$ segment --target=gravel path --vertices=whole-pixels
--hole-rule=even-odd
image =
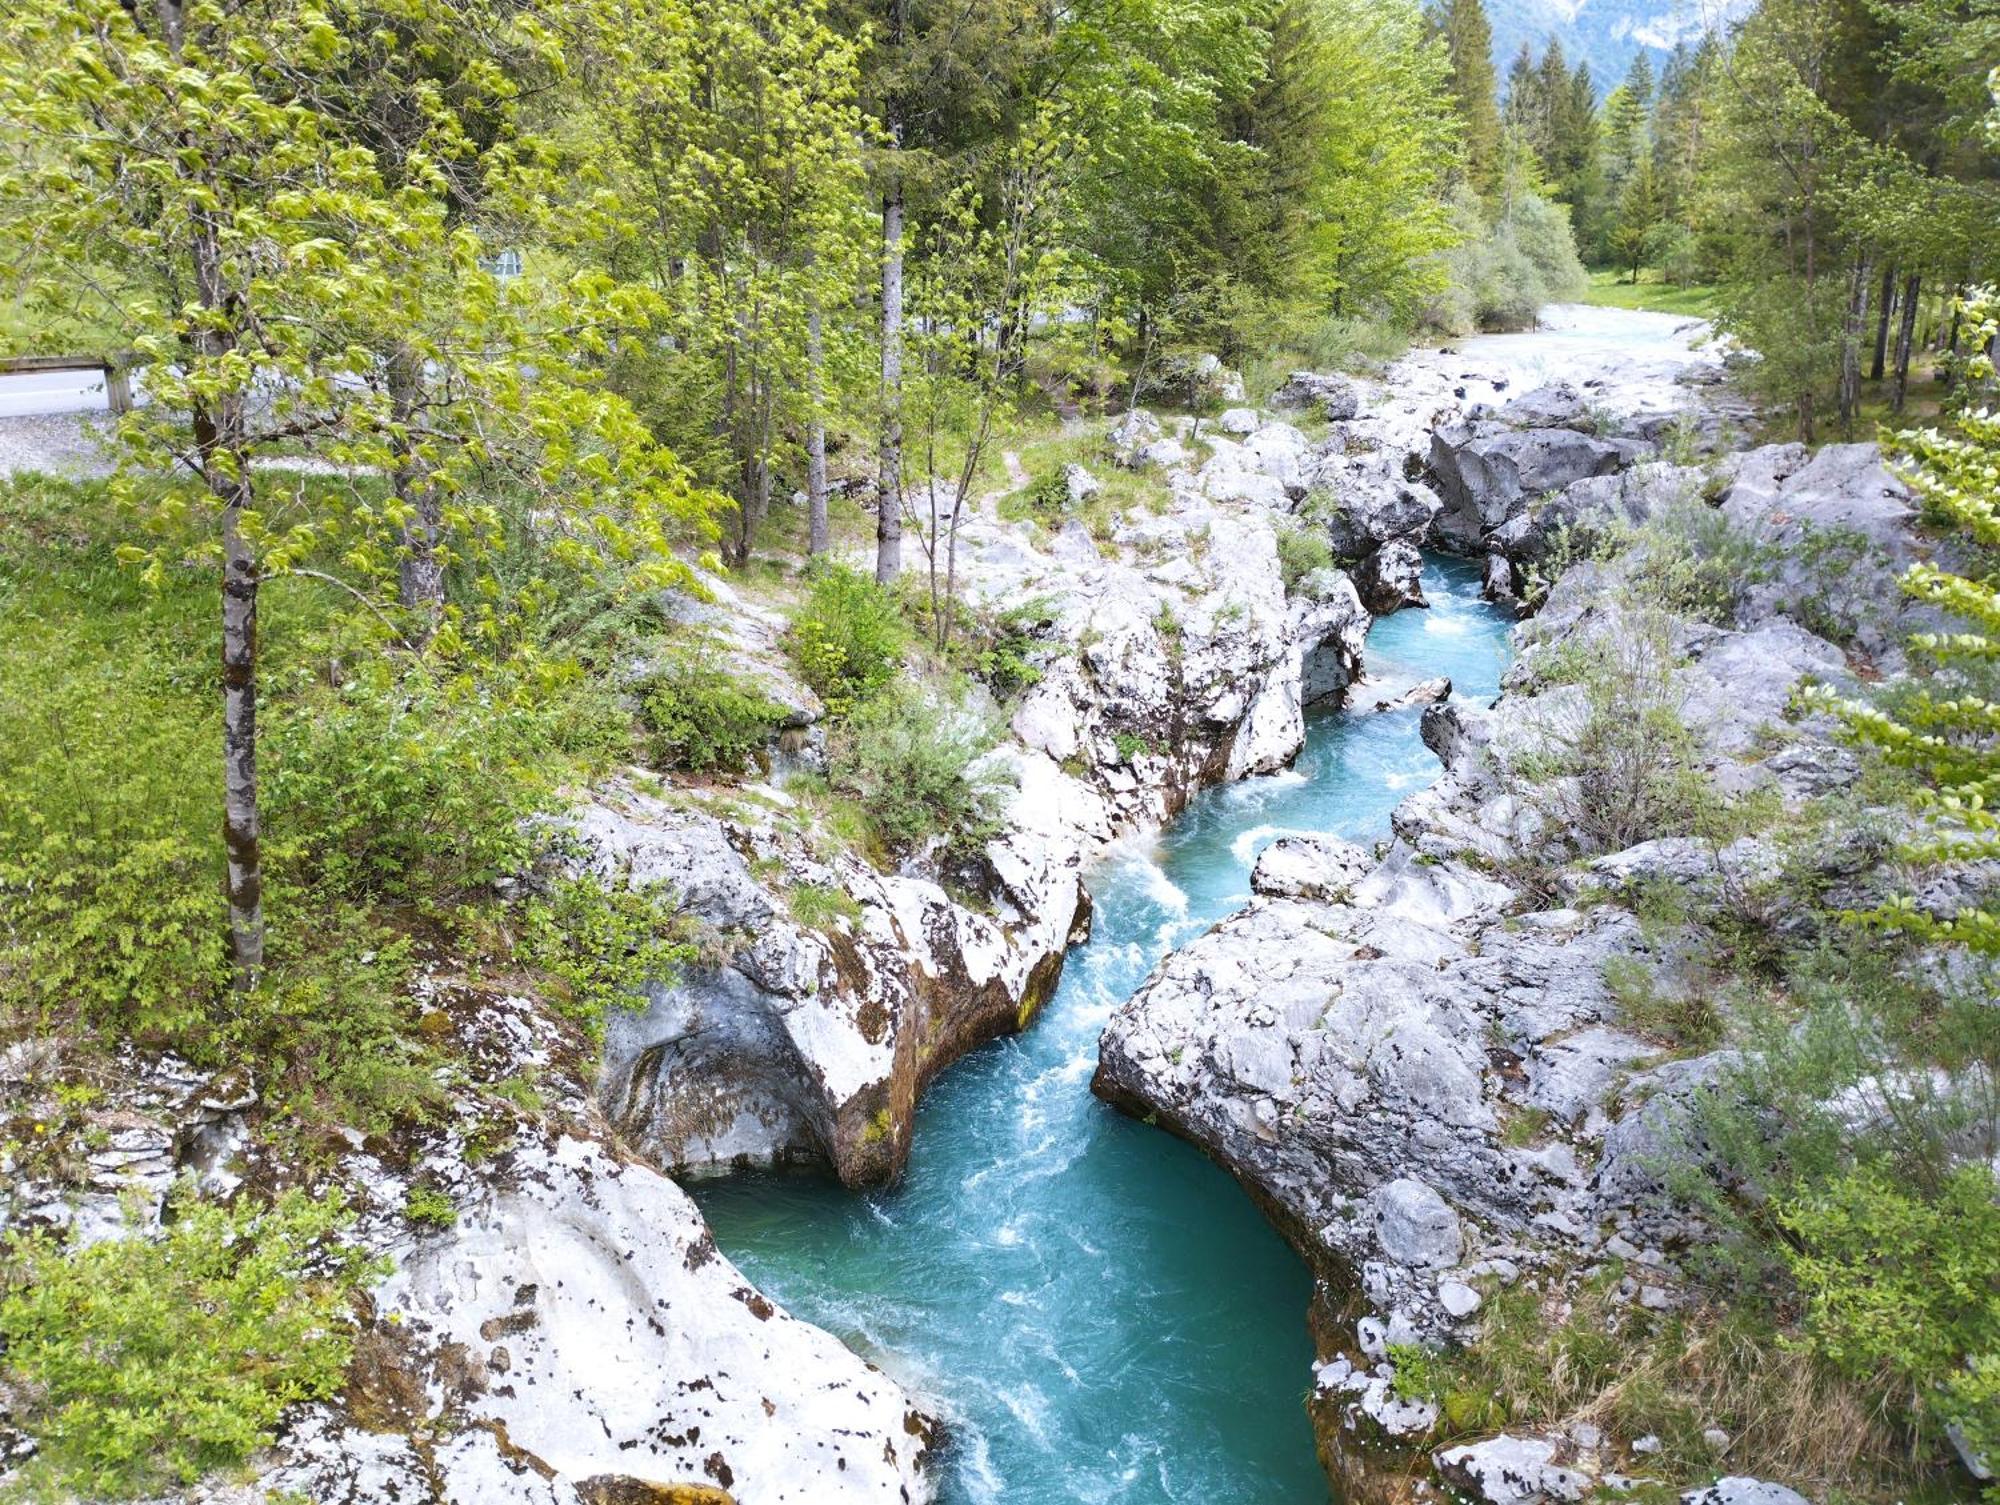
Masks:
[[[114,466],[100,442],[105,420],[93,415],[71,413],[0,418],[0,476],[36,472],[75,478],[108,476]]]

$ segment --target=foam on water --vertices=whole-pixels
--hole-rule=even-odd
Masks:
[[[1167,834],[1123,843],[1093,872],[1094,935],[1070,955],[1061,984],[1028,1034],[978,1050],[934,1083],[919,1110],[909,1171],[895,1190],[858,1197],[819,1176],[759,1172],[694,1185],[721,1247],[774,1299],[853,1342],[902,1383],[929,1397],[951,1431],[941,1490],[949,1505],[1128,1502],[1132,1505],[1319,1505],[1327,1496],[1303,1408],[1312,1352],[1303,1321],[1310,1286],[1303,1269],[1229,1178],[1187,1145],[1098,1104],[1087,1091],[1099,1030],[1163,955],[1244,902],[1258,846],[1284,832],[1325,832],[1368,841],[1383,835],[1395,800],[1437,775],[1412,711],[1312,717],[1307,746],[1293,769],[1198,796]],[[1430,611],[1405,610],[1374,627],[1370,663],[1402,665],[1409,679],[1448,674],[1460,699],[1483,704],[1496,693],[1508,623],[1481,602],[1471,566],[1431,560],[1424,581]]]

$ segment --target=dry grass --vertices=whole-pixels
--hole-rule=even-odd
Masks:
[[[1508,1427],[1555,1431],[1586,1422],[1604,1430],[1606,1464],[1680,1483],[1724,1472],[1786,1481],[1812,1498],[1902,1499],[1924,1484],[1925,1472],[1909,1460],[1895,1410],[1880,1388],[1836,1376],[1762,1317],[1704,1307],[1668,1314],[1646,1312],[1618,1299],[1615,1278],[1601,1276],[1570,1298],[1552,1299],[1518,1288],[1489,1296],[1485,1334],[1473,1348],[1437,1361],[1426,1385],[1442,1401],[1448,1425],[1466,1434]],[[1659,1454],[1631,1457],[1630,1443],[1649,1434],[1661,1439]],[[1724,1449],[1713,1448],[1703,1434],[1718,1427],[1730,1437]]]

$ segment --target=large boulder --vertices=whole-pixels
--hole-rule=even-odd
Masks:
[[[1557,1463],[1558,1445],[1546,1439],[1501,1434],[1491,1439],[1442,1450],[1434,1458],[1440,1476],[1480,1505],[1562,1505],[1581,1500],[1593,1483],[1584,1473]]]
[[[1631,441],[1605,439],[1563,428],[1512,429],[1496,423],[1442,425],[1432,436],[1430,462],[1445,503],[1435,527],[1445,540],[1469,553],[1476,549],[1487,533],[1503,524],[1535,498],[1589,477],[1610,475],[1641,453],[1644,447]]]
[[[1106,436],[1106,452],[1119,464],[1128,468],[1137,468],[1146,449],[1162,440],[1164,431],[1158,418],[1147,409],[1134,407],[1120,416],[1110,427]]]
[[[1909,487],[1886,464],[1874,444],[1833,444],[1808,456],[1800,445],[1767,446],[1735,458],[1726,473],[1719,506],[1732,525],[1755,547],[1768,568],[1744,590],[1739,615],[1749,621],[1780,611],[1854,649],[1883,671],[1901,668],[1908,636],[1944,625],[1933,613],[1912,603],[1900,587],[1900,576],[1918,554],[1912,534],[1917,505]]]
[[[1727,1476],[1708,1486],[1683,1492],[1680,1505],[1810,1505],[1806,1498],[1793,1489],[1777,1483],[1741,1476]]]
[[[1334,421],[1352,420],[1360,412],[1360,393],[1352,380],[1338,374],[1298,371],[1293,373],[1271,398],[1272,407],[1283,409],[1317,408],[1324,418]]]
[[[1354,572],[1355,584],[1370,612],[1378,616],[1387,615],[1405,606],[1424,607],[1426,603],[1421,586],[1423,559],[1417,548],[1409,542],[1399,539],[1383,543],[1364,558]]]
[[[1595,432],[1598,427],[1597,416],[1586,393],[1570,382],[1556,382],[1535,388],[1512,399],[1499,409],[1499,416],[1502,421],[1520,428],[1570,428],[1585,432]]]

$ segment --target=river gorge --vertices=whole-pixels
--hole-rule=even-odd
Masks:
[[[1088,1092],[1103,1024],[1163,955],[1246,901],[1254,856],[1280,834],[1315,831],[1369,842],[1386,835],[1389,809],[1440,771],[1418,736],[1418,709],[1367,710],[1369,697],[1435,674],[1450,677],[1454,695],[1482,704],[1496,695],[1512,618],[1483,601],[1474,567],[1441,556],[1426,563],[1427,611],[1408,609],[1378,622],[1368,637],[1369,680],[1353,709],[1316,713],[1295,766],[1203,792],[1163,834],[1126,840],[1092,872],[1093,934],[1069,955],[1059,990],[1029,1031],[991,1044],[953,1069],[923,1100],[906,1177],[891,1190],[850,1193],[831,1181],[769,1172],[692,1185],[721,1247],[765,1293],[849,1342],[917,1393],[937,1397],[952,1435],[941,1498],[948,1501],[1316,1501],[1326,1493],[1302,1399],[1312,1351],[1303,1319],[1311,1284],[1299,1262],[1227,1176],[1190,1147],[1097,1101]]]

